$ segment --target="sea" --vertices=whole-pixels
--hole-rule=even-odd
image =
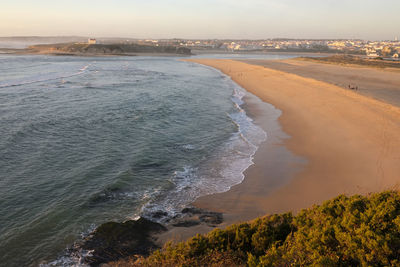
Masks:
[[[66,254],[67,248],[103,223],[148,217],[158,211],[166,211],[172,217],[200,196],[226,191],[244,179],[243,171],[248,168],[259,145],[268,138],[268,133],[255,124],[242,107],[246,91],[221,72],[206,66],[182,61],[177,57],[80,57],[33,55],[0,55],[0,266],[75,266],[79,262]],[[254,58],[275,59],[293,57],[285,55],[203,55],[209,58]],[[166,218],[158,218],[161,223]]]

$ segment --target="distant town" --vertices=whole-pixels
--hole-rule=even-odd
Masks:
[[[396,37],[393,41],[376,41],[354,40],[324,40],[290,39],[278,39],[256,40],[199,40],[177,39],[157,39],[137,40],[136,42],[141,44],[161,46],[166,45],[177,45],[192,48],[192,50],[215,50],[235,52],[242,51],[291,51],[295,52],[299,51],[304,52],[319,52],[344,53],[365,55],[371,57],[386,57],[399,58],[400,50],[400,43]]]
[[[399,60],[400,50],[400,43],[397,37],[392,40],[378,41],[371,41],[355,39],[289,39],[281,38],[258,40],[211,39],[182,39],[178,38],[170,39],[146,39],[124,38],[99,38],[77,37],[72,36],[66,37],[0,37],[0,48],[25,48],[31,45],[40,44],[70,43],[103,44],[134,44],[150,46],[163,46],[185,47],[190,49],[193,53],[222,52],[306,52],[353,54],[362,55],[372,58],[382,58],[394,60]]]

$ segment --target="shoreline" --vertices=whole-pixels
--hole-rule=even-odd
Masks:
[[[398,187],[399,181],[400,166],[396,163],[400,157],[400,139],[397,135],[400,131],[400,108],[391,105],[324,82],[284,72],[231,60],[188,60],[190,61],[216,68],[232,78],[240,86],[281,110],[282,114],[278,119],[283,131],[291,136],[279,145],[287,148],[296,155],[307,160],[305,167],[294,173],[288,183],[269,192],[260,187],[268,176],[256,173],[261,171],[268,171],[268,167],[263,166],[263,151],[266,147],[260,147],[255,156],[255,164],[246,169],[244,181],[227,192],[202,197],[195,201],[194,206],[209,210],[223,212],[228,221],[237,222],[253,219],[258,216],[245,216],[250,213],[262,215],[286,212],[295,212],[326,200],[340,194],[364,194]],[[288,168],[299,169],[299,165]]]
[[[243,107],[249,117],[253,119],[253,122],[264,130],[267,134],[267,138],[258,148],[253,157],[253,163],[243,172],[244,178],[242,182],[233,186],[226,192],[203,196],[197,199],[193,204],[196,207],[223,213],[224,215],[224,222],[223,227],[228,226],[234,223],[245,222],[267,214],[253,202],[270,194],[279,188],[287,184],[294,178],[295,174],[301,171],[306,165],[307,159],[303,157],[295,155],[285,146],[285,142],[292,137],[284,132],[279,122],[282,112],[274,106],[264,101],[246,89]],[[209,198],[221,194],[225,195],[217,200],[221,201],[217,207],[210,205]]]
[[[251,220],[260,216],[265,216],[264,212],[254,207],[252,200],[246,203],[242,202],[239,210],[235,200],[229,197],[222,199],[223,203],[224,209],[210,205],[208,201],[210,197],[222,194],[240,194],[244,187],[258,182],[257,187],[259,189],[268,186],[268,191],[270,192],[289,182],[293,178],[294,174],[304,168],[306,161],[304,158],[296,156],[283,145],[285,140],[290,138],[282,129],[277,119],[281,116],[281,111],[270,104],[262,101],[260,98],[244,89],[246,94],[243,98],[244,103],[241,107],[245,110],[247,116],[251,118],[254,124],[260,127],[266,132],[267,136],[266,140],[262,142],[253,156],[253,162],[243,173],[244,177],[241,182],[230,187],[228,191],[214,194],[201,196],[189,205],[202,211],[220,214],[223,216],[223,220],[220,224],[213,226],[205,224],[183,227],[175,227],[170,224],[167,225],[168,231],[155,235],[156,243],[161,247],[168,242],[175,242],[184,241],[198,234],[205,234],[216,228],[224,228],[232,224]],[[260,166],[269,170],[268,179],[262,180],[257,174],[260,170]],[[264,189],[260,191],[256,192],[254,187],[244,189],[259,197],[267,193]],[[268,158],[268,166],[263,166],[263,161]],[[183,220],[191,220],[190,217]]]

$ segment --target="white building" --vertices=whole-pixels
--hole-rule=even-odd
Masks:
[[[88,44],[96,44],[97,43],[96,39],[92,38],[89,38],[88,40]]]

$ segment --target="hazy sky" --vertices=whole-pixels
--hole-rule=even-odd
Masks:
[[[265,38],[282,37],[305,38],[351,38],[374,39],[392,39],[396,36],[400,36],[400,0],[195,0],[67,0],[0,0],[0,36],[33,35],[77,35],[99,37],[104,37],[171,38]]]

